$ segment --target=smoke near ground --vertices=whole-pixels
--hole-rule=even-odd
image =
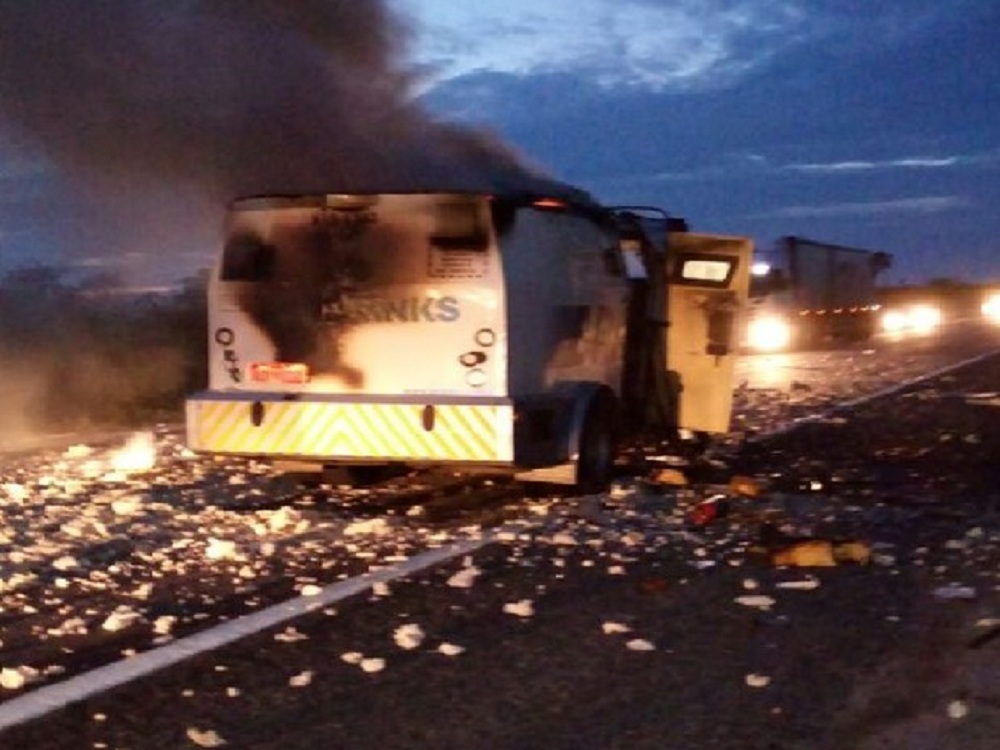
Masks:
[[[177,421],[184,395],[204,385],[206,352],[204,288],[194,279],[176,294],[147,297],[109,295],[108,289],[70,283],[56,270],[38,268],[12,272],[0,278],[0,361],[4,370],[0,383],[0,448],[14,447],[40,433],[145,426],[160,421]]]

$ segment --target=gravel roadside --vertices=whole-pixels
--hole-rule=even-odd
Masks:
[[[52,748],[166,748],[219,746],[247,748],[740,748],[822,750],[837,748],[993,748],[1000,733],[999,626],[1000,410],[985,398],[1000,381],[1000,360],[996,357],[727,456],[685,485],[650,480],[621,486],[614,494],[539,508],[539,519],[506,533],[478,555],[305,618],[292,629],[261,635],[5,733],[0,746]],[[774,558],[805,540],[868,550],[871,559],[820,567],[774,566]],[[719,483],[735,474],[753,476],[747,487]]]

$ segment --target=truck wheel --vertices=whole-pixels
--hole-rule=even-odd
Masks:
[[[576,485],[579,490],[586,493],[596,493],[607,489],[613,477],[615,460],[617,455],[619,431],[619,411],[617,398],[608,391],[599,391],[592,399],[587,410],[582,429],[576,469]]]

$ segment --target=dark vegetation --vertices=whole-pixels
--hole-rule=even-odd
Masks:
[[[0,429],[5,433],[110,426],[138,426],[181,419],[184,395],[204,385],[206,342],[205,274],[190,278],[172,292],[133,293],[106,276],[74,281],[68,272],[51,266],[14,269],[0,279]]]

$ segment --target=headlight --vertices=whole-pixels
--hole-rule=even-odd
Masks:
[[[881,321],[883,330],[891,333],[903,331],[908,327],[908,318],[907,314],[899,310],[889,310],[882,316]]]
[[[993,293],[988,296],[981,306],[982,313],[989,321],[1000,323],[1000,293]]]
[[[925,333],[935,330],[941,323],[943,318],[941,310],[936,306],[925,304],[920,304],[903,309],[894,309],[886,311],[881,318],[881,323],[883,330],[889,333],[918,332]]]
[[[753,320],[748,324],[747,341],[750,348],[761,351],[775,351],[787,348],[791,341],[791,327],[783,318],[770,316]]]
[[[916,331],[925,332],[933,330],[939,326],[942,320],[942,315],[940,309],[929,305],[918,305],[910,310],[911,327]]]

